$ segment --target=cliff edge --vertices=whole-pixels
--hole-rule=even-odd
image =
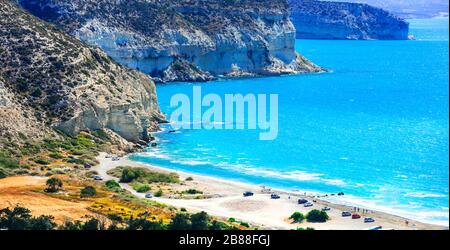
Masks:
[[[70,34],[92,45],[98,46],[119,63],[151,75],[156,81],[206,81],[222,76],[275,75],[295,73],[318,72],[323,70],[299,55],[295,51],[295,28],[290,20],[287,0],[237,0],[233,1],[211,0],[118,0],[114,1],[104,0],[19,0],[20,5],[35,15],[60,27]]]
[[[51,25],[27,13],[8,0],[0,0],[0,134],[13,140],[22,137],[42,138],[51,135],[55,128],[72,136],[82,131],[91,131],[105,129],[129,141],[135,142],[148,137],[147,131],[158,128],[158,122],[164,119],[159,110],[154,84],[148,76],[137,71],[125,68],[116,63],[99,49],[88,46]]]
[[[315,39],[358,40],[408,40],[409,24],[402,19],[380,8],[373,7],[366,4],[339,2],[308,0],[289,0],[289,2],[292,14],[291,18],[297,30],[296,35],[297,39]]]

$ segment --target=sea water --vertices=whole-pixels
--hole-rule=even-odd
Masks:
[[[146,153],[132,155],[134,160],[176,170],[284,189],[325,194],[344,192],[344,196],[330,196],[330,200],[341,203],[384,211],[427,222],[448,225],[449,205],[449,80],[449,62],[448,19],[434,19],[410,20],[411,32],[417,39],[413,41],[335,41],[297,40],[298,51],[314,62],[330,70],[330,73],[216,81],[202,84],[177,83],[157,86],[158,96],[162,111],[169,115],[174,108],[169,106],[173,94],[181,93],[192,96],[193,86],[201,86],[204,94],[279,94],[279,133],[277,139],[272,141],[260,141],[256,130],[180,130],[175,133],[163,132],[156,134],[159,142],[158,148],[149,148]]]

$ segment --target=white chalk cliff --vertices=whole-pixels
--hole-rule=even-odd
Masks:
[[[119,63],[151,75],[157,81],[205,81],[221,76],[260,75],[274,75],[296,73],[318,72],[324,70],[295,53],[295,28],[290,20],[287,0],[237,0],[232,2],[217,0],[170,0],[164,1],[146,0],[18,0],[22,6],[40,18],[54,23],[69,33],[90,44],[98,46]]]

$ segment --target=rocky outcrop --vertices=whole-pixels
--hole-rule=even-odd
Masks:
[[[409,24],[402,19],[382,9],[370,6],[366,4],[337,2],[309,0],[289,0],[292,14],[292,20],[297,30],[296,37],[300,39],[333,39],[356,40],[408,40]]]
[[[154,130],[163,119],[158,106],[154,84],[148,76],[137,71],[125,68],[116,63],[98,48],[89,47],[73,37],[29,14],[7,0],[0,0],[0,102],[2,133],[16,134],[20,132],[32,136],[43,134],[48,130],[55,128],[73,136],[81,131],[108,129],[130,141],[137,141],[148,138],[148,130]],[[26,124],[26,128],[18,127]],[[20,121],[14,119],[19,116]],[[18,124],[15,128],[14,123]]]
[[[119,63],[146,73],[158,80],[165,81],[204,81],[221,76],[233,76],[237,67],[242,73],[254,75],[267,75],[312,72],[318,72],[323,70],[295,53],[295,29],[289,18],[287,0],[236,0],[232,1],[214,0],[115,0],[18,0],[22,6],[40,18],[54,23],[69,33],[90,44],[100,47]]]

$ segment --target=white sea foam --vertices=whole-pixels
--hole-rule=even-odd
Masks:
[[[409,192],[411,193],[407,193],[403,196],[408,197],[425,198],[441,198],[446,196],[442,194],[429,193],[421,192]]]

